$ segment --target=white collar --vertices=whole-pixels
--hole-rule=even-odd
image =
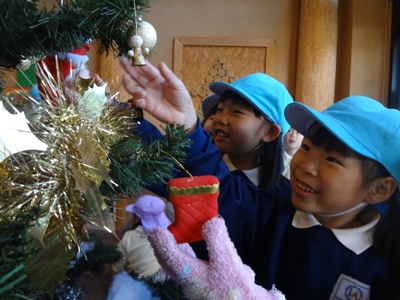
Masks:
[[[258,186],[259,182],[258,173],[259,169],[258,167],[253,169],[247,170],[242,170],[244,173],[248,178],[254,185]]]
[[[258,186],[259,182],[258,174],[259,168],[257,167],[252,169],[246,170],[241,170],[246,176],[254,185]],[[223,160],[231,172],[238,169],[234,166],[229,157],[227,154],[224,154],[223,156]]]
[[[292,159],[292,155],[291,157],[286,151],[283,151],[283,159],[285,163],[287,160],[291,160]]]
[[[358,255],[367,249],[372,245],[372,237],[374,228],[381,216],[378,213],[370,222],[366,224],[356,228],[346,229],[331,229],[334,234],[339,241],[346,247],[351,250]],[[296,210],[295,214],[292,221],[292,225],[297,228],[307,228],[318,225],[322,226],[312,214],[306,213]]]

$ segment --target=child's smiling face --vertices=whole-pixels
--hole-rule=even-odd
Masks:
[[[294,156],[291,162],[291,172],[292,198],[293,205],[299,210],[305,212],[310,213],[315,215],[322,225],[330,226],[322,223],[325,221],[317,216],[324,215],[338,214],[354,207],[366,199],[368,193],[367,189],[363,184],[362,164],[360,159],[355,155],[344,154],[332,151],[328,151],[321,147],[314,145],[309,138],[305,137],[301,146]],[[352,219],[357,215],[359,210],[354,212],[335,217],[336,228],[351,226]]]
[[[265,141],[265,137],[271,125],[269,123],[264,117],[257,117],[251,107],[240,104],[233,101],[228,100],[221,103],[219,103],[217,111],[212,124],[215,144],[222,152],[232,155],[240,155],[252,153],[256,149]]]

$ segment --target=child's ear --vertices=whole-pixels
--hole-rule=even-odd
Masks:
[[[265,132],[263,136],[263,142],[269,142],[274,140],[278,137],[280,136],[281,130],[280,126],[278,124],[274,123],[270,124],[269,125]]]
[[[395,191],[397,187],[397,182],[393,177],[389,176],[390,177],[382,177],[374,180],[368,189],[368,195],[366,199],[366,201],[370,204],[372,204],[382,202],[388,200],[390,197]]]

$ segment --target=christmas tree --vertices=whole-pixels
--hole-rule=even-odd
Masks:
[[[36,75],[42,84],[41,101],[37,102],[30,94],[22,95],[33,105],[28,118],[14,107],[8,99],[3,97],[0,108],[0,152],[4,154],[0,159],[0,246],[2,253],[0,260],[0,298],[27,298],[23,292],[28,284],[53,295],[60,283],[68,279],[67,272],[71,268],[70,261],[79,250],[84,237],[82,230],[87,222],[106,230],[111,218],[110,212],[120,197],[126,197],[139,192],[140,186],[147,182],[164,182],[170,178],[176,168],[176,163],[185,160],[185,149],[189,144],[181,125],[166,125],[164,139],[146,143],[131,132],[141,115],[118,102],[117,93],[106,92],[105,86],[98,86],[92,80],[83,90],[77,77],[72,80],[73,86],[67,91],[56,59],[56,74],[47,71],[47,67],[38,68]],[[60,2],[50,10],[38,9],[38,1],[16,0],[12,1],[1,1],[0,28],[0,75],[6,70],[15,69],[24,59],[36,60],[81,48],[89,39],[99,43],[99,54],[119,56],[124,55],[131,49],[126,40],[135,30],[141,12],[149,8],[149,1],[139,0],[73,0],[66,3]],[[111,250],[109,259],[102,252],[102,261],[114,262],[117,258]]]

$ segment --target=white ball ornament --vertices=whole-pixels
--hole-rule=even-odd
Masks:
[[[140,35],[143,39],[143,43],[142,48],[149,48],[149,50],[151,50],[155,47],[157,40],[157,34],[155,28],[149,23],[145,21],[140,21],[137,28],[136,35]]]

